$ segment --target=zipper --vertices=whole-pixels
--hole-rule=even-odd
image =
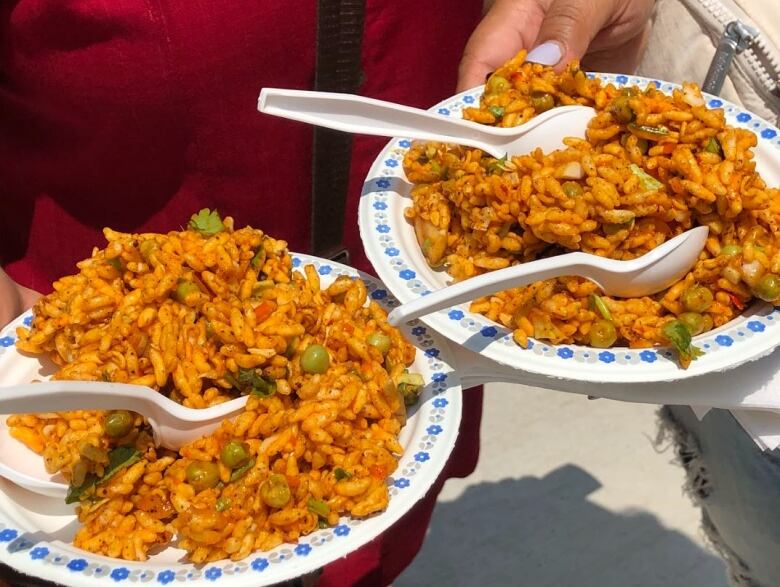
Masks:
[[[775,98],[780,97],[780,58],[775,51],[771,49],[766,39],[759,35],[752,39],[743,55],[744,61],[765,90]],[[732,22],[738,20],[736,15],[719,0],[698,0],[699,5],[703,7],[726,30]]]

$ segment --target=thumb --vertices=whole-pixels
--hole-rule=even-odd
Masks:
[[[611,18],[615,5],[614,0],[551,0],[535,42],[535,48],[528,53],[526,60],[544,65],[564,67],[570,60],[583,58],[592,40]]]

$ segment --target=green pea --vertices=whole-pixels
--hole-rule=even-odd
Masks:
[[[554,98],[551,94],[543,92],[533,92],[531,95],[531,104],[538,114],[539,113],[547,111],[555,106],[555,102]]]
[[[219,469],[218,464],[208,461],[194,461],[188,465],[186,472],[186,478],[189,484],[197,491],[215,487],[220,482]]]
[[[591,346],[597,348],[608,348],[612,346],[617,339],[617,332],[613,322],[606,320],[597,320],[592,326],[589,334]]]
[[[232,502],[231,498],[221,497],[215,502],[215,508],[217,512],[221,512],[227,509],[231,506]]]
[[[713,294],[708,288],[699,285],[695,285],[684,290],[681,296],[681,301],[686,311],[703,313],[713,304]]]
[[[493,74],[488,80],[486,85],[486,89],[487,93],[493,94],[503,92],[509,90],[511,86],[510,82],[505,78],[499,75]]]
[[[197,285],[192,282],[184,280],[180,280],[174,292],[175,299],[181,303],[185,303],[186,299],[192,294],[200,291]]]
[[[250,456],[247,445],[237,440],[231,440],[224,445],[221,451],[220,457],[223,464],[228,468],[233,469],[241,466],[247,462]]]
[[[742,247],[738,245],[728,245],[720,248],[720,255],[730,256],[734,256],[742,252]]]
[[[105,420],[104,427],[107,435],[113,438],[120,438],[125,436],[132,430],[134,422],[133,416],[128,411],[117,411],[108,415]]]
[[[584,193],[582,187],[579,183],[572,181],[565,181],[561,186],[563,191],[566,196],[571,198],[580,196]]]
[[[610,109],[615,118],[620,122],[626,124],[631,122],[635,119],[635,114],[629,103],[630,97],[626,95],[620,95],[613,100]]]
[[[391,341],[390,337],[381,332],[377,331],[369,334],[366,340],[368,344],[377,348],[384,357],[390,349],[391,345]]]
[[[291,497],[291,492],[286,479],[283,475],[273,474],[260,486],[260,495],[266,505],[273,508],[282,508],[288,503]]]
[[[311,374],[320,374],[326,372],[329,366],[329,356],[327,350],[322,345],[316,344],[312,344],[305,349],[301,356],[300,361],[301,367],[304,372]]]
[[[695,312],[684,312],[677,317],[685,326],[693,337],[704,331],[704,319],[702,314]]]
[[[759,281],[755,288],[756,295],[761,299],[768,302],[773,302],[780,298],[780,276],[772,273],[766,273]]]

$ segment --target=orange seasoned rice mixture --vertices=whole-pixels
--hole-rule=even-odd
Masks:
[[[626,260],[636,258],[683,231],[704,224],[711,233],[698,262],[686,277],[658,295],[634,299],[616,299],[601,295],[595,285],[583,278],[571,277],[548,280],[474,301],[470,308],[513,330],[516,342],[525,347],[530,336],[556,343],[574,343],[603,348],[621,344],[633,347],[674,344],[684,368],[699,354],[690,337],[728,323],[756,298],[780,305],[780,189],[767,186],[756,171],[753,149],[758,142],[753,132],[726,124],[723,109],[708,109],[698,87],[688,83],[668,96],[654,86],[622,88],[588,77],[574,62],[559,75],[550,68],[524,61],[524,51],[490,76],[478,107],[463,109],[464,118],[485,124],[511,127],[555,106],[574,104],[590,105],[597,110],[584,139],[566,138],[565,148],[547,154],[537,150],[525,156],[496,159],[479,150],[452,145],[415,142],[404,159],[404,169],[412,185],[412,206],[405,210],[431,267],[443,266],[457,281],[526,261],[573,251]]]

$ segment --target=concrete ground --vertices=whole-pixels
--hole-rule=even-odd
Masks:
[[[482,451],[479,466],[471,478],[449,480],[440,496],[424,546],[411,567],[395,582],[395,587],[439,585],[457,586],[587,587],[728,587],[723,562],[707,547],[699,526],[699,513],[682,490],[684,472],[674,463],[671,449],[659,453],[652,444],[656,434],[656,407],[600,400],[590,401],[581,396],[495,383],[486,390],[482,434]]]

